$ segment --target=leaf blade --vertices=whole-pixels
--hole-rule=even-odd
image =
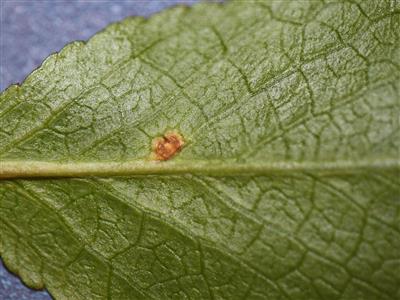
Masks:
[[[395,270],[399,260],[399,192],[398,125],[399,94],[398,37],[399,11],[390,2],[372,1],[365,3],[320,3],[272,2],[248,4],[237,1],[223,6],[202,4],[190,9],[177,8],[148,19],[129,19],[113,25],[86,43],[74,43],[50,58],[21,87],[13,86],[0,96],[0,174],[7,179],[0,181],[0,251],[4,259],[30,286],[41,287],[45,284],[56,298],[140,299],[145,298],[307,299],[346,298],[390,299],[398,295],[399,277]],[[185,146],[170,162],[150,162],[151,141],[169,130],[178,130],[185,138]]]

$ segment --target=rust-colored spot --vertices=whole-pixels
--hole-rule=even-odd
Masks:
[[[153,146],[154,156],[155,160],[159,160],[163,161],[167,160],[171,158],[178,152],[183,148],[184,142],[183,137],[179,134],[175,132],[167,132],[164,136],[155,138],[153,142]]]

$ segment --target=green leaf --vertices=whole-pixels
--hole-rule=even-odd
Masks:
[[[46,287],[56,299],[400,299],[400,186],[399,179],[400,37],[400,7],[397,1],[370,0],[334,3],[273,1],[236,1],[222,5],[202,3],[191,8],[176,7],[147,19],[133,18],[111,25],[88,41],[69,44],[61,52],[51,56],[19,86],[13,85],[0,95],[0,251],[8,268],[19,275],[26,284],[35,288]],[[168,132],[180,133],[184,144],[174,144],[166,137]],[[152,152],[162,149],[169,153],[163,159]]]

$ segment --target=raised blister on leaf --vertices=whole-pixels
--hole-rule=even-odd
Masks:
[[[171,159],[174,156],[181,150],[184,144],[184,139],[179,133],[172,131],[173,132],[168,132],[161,137],[158,137],[153,140],[153,152],[152,154],[155,160],[159,160],[162,161]]]

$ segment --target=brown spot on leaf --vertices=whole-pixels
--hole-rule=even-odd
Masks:
[[[179,134],[175,132],[167,132],[164,136],[155,138],[153,141],[153,152],[155,160],[160,160],[164,161],[172,158],[175,154],[181,150],[184,144],[183,137]]]

